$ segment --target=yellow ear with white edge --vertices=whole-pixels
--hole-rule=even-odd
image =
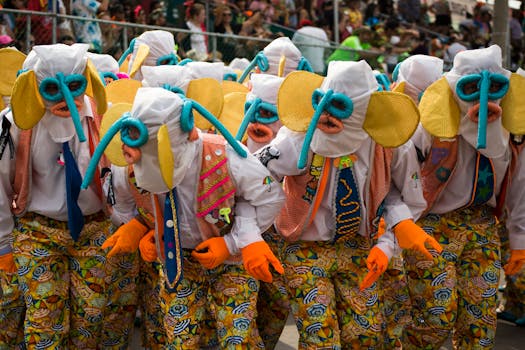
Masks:
[[[509,89],[501,101],[502,113],[502,124],[509,132],[515,135],[525,135],[525,104],[523,100],[523,95],[525,91],[525,77],[515,73],[512,73],[510,79]]]
[[[432,136],[443,138],[452,138],[456,136],[458,132],[460,120],[460,110],[453,93],[446,78],[442,77],[427,88],[424,93],[419,103],[420,119],[422,125]]]
[[[114,80],[105,87],[106,91],[107,98],[108,104],[123,103],[128,103],[132,104],[138,90],[142,85],[140,81],[132,79],[122,79],[118,80]]]
[[[42,98],[39,92],[35,73],[31,69],[19,75],[14,84],[10,103],[15,124],[21,129],[26,130],[30,129],[38,123],[45,113],[45,106]]]
[[[132,104],[126,103],[116,103],[111,106],[106,112],[103,116],[100,127],[99,132],[101,140],[107,132],[116,121],[125,113],[131,111]],[[126,166],[128,165],[122,153],[122,143],[119,131],[112,139],[104,151],[105,154],[111,163],[117,166]]]
[[[97,70],[91,61],[88,58],[84,74],[86,78],[88,83],[86,89],[86,94],[91,97],[95,99],[97,108],[97,114],[101,115],[104,114],[107,109],[107,103],[106,92],[104,84],[101,80],[100,76]]]
[[[0,62],[3,62],[0,65],[0,96],[10,96],[12,92],[13,87],[16,80],[18,71],[22,68],[26,55],[19,51],[14,49],[8,48],[2,48],[0,51]]]
[[[190,81],[187,88],[186,97],[194,100],[200,104],[215,117],[220,117],[223,106],[223,93],[221,84],[216,79],[210,78],[198,78]],[[207,130],[213,125],[198,112],[194,111],[194,121],[196,127],[202,130]]]
[[[392,89],[393,92],[403,93],[405,92],[405,88],[406,82],[404,81],[400,81],[402,82],[396,83],[396,84]]]
[[[277,107],[279,118],[282,124],[291,130],[305,133],[315,112],[312,105],[312,95],[315,89],[320,87],[324,78],[316,74],[304,71],[295,71],[287,75],[280,86],[277,97]]]
[[[385,147],[397,147],[408,141],[415,131],[419,122],[419,112],[417,107],[411,98],[404,94],[397,92],[380,91],[371,93],[365,120],[363,124],[363,129],[379,144]]]
[[[129,73],[130,78],[132,78],[140,68],[143,64],[150,51],[150,50],[149,46],[144,44],[140,44],[138,48],[130,70]]]
[[[169,135],[167,125],[163,124],[159,129],[157,133],[158,145],[158,157],[159,165],[162,177],[166,185],[169,189],[173,189],[173,179],[174,161],[173,154],[171,149]]]
[[[225,80],[222,83],[222,88],[224,96],[225,96],[230,93],[237,92],[242,92],[247,93],[249,90],[246,86],[237,82]]]
[[[219,120],[232,135],[236,135],[243,120],[244,114],[244,108],[246,100],[247,92],[232,92],[224,96],[224,102],[221,114]],[[247,137],[246,132],[243,137],[242,142],[246,141]]]

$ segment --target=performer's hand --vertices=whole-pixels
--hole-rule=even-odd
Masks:
[[[367,267],[369,271],[361,283],[359,287],[361,291],[365,289],[370,287],[386,270],[388,265],[388,257],[379,247],[375,246],[371,250],[366,261]]]
[[[504,272],[505,270],[506,275],[513,275],[517,273],[522,269],[524,264],[525,264],[525,250],[511,250],[511,253],[510,258],[508,262],[504,267]]]
[[[436,240],[425,232],[422,228],[415,224],[413,220],[408,219],[400,222],[394,227],[394,234],[398,241],[399,246],[404,249],[413,249],[418,251],[425,255],[429,260],[433,260],[433,257],[425,246],[426,242],[440,253],[444,250]]]
[[[269,283],[273,281],[272,275],[269,268],[270,263],[276,271],[280,274],[284,274],[284,269],[279,260],[275,256],[266,242],[260,241],[251,244],[241,249],[244,267],[252,276],[259,280]]]
[[[200,262],[200,264],[208,269],[212,269],[218,266],[222,263],[229,257],[230,257],[230,253],[223,237],[213,237],[197,245],[191,255]]]
[[[13,273],[17,272],[17,269],[14,260],[12,252],[11,252],[4,255],[0,256],[0,270],[2,270],[6,272],[7,273]]]
[[[155,230],[150,230],[139,242],[139,248],[140,254],[143,260],[147,262],[155,262],[157,258],[157,251],[155,241]]]
[[[140,240],[148,231],[148,227],[135,218],[134,218],[127,223],[122,225],[121,225],[113,235],[106,240],[102,246],[102,249],[113,247],[107,255],[108,259],[117,254],[133,253],[138,249]]]

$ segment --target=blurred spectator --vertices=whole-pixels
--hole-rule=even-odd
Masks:
[[[234,0],[234,4],[230,4],[232,11],[232,28],[234,33],[237,34],[240,32],[243,24],[249,16],[248,17],[247,10],[247,0]]]
[[[69,45],[69,46],[74,44],[75,42],[75,40],[73,36],[69,35],[64,35],[59,38],[59,43],[66,44],[64,45]]]
[[[132,15],[132,22],[145,25],[148,24],[147,21],[146,11],[144,9],[141,5],[137,5],[133,10]],[[139,36],[141,34],[147,30],[143,28],[135,28],[133,32],[133,37]]]
[[[382,54],[379,50],[372,48],[371,43],[373,36],[372,30],[366,26],[362,26],[353,31],[352,35],[348,37],[341,43],[340,48],[336,49],[329,57],[327,60],[327,64],[331,61],[357,61],[361,59],[374,58]],[[368,52],[358,52],[355,50],[371,50]],[[344,50],[348,48],[353,50]]]
[[[264,22],[270,23],[273,22],[274,17],[275,15],[275,11],[274,7],[270,1],[271,0],[252,0],[250,4],[249,5],[249,10],[254,11],[260,11]]]
[[[101,34],[102,40],[102,53],[111,55],[118,60],[123,51],[122,42],[120,35],[121,33],[113,24],[105,23],[100,23]],[[105,11],[98,14],[98,19],[108,20],[112,20],[109,12]]]
[[[73,22],[77,42],[90,44],[90,51],[98,53],[102,53],[102,35],[100,26],[97,22],[87,21],[77,21],[79,20]],[[96,18],[98,12],[107,11],[109,3],[109,0],[103,0],[100,2],[93,0],[72,0],[71,5],[71,9],[72,15],[90,19]]]
[[[52,42],[53,31],[52,28],[52,16],[38,16],[34,15],[36,16],[31,16],[31,31],[35,39],[35,44],[40,45],[51,44]],[[53,2],[45,0],[27,0],[27,10],[43,12],[53,12]],[[65,8],[62,0],[58,0],[56,3],[58,13],[65,14]],[[58,36],[58,29],[57,34]]]
[[[149,18],[148,24],[152,25],[161,26],[165,26],[166,24],[166,17],[165,12],[162,8],[158,8],[156,9],[150,13]]]
[[[380,13],[379,8],[377,4],[372,2],[366,8],[364,16],[364,24],[372,28],[378,24],[379,24],[381,20],[380,17]]]
[[[264,22],[261,12],[257,10],[253,12],[252,16],[247,19],[243,24],[241,31],[240,30],[239,35],[244,36],[254,37],[262,39],[269,39],[273,37],[273,33],[272,33],[263,26]],[[258,51],[262,50],[267,44],[265,41],[251,40],[250,41],[239,43],[237,49],[236,57],[244,57],[252,59]]]
[[[1,34],[3,35],[0,35],[0,48],[4,48],[14,46],[15,42],[13,38],[10,36],[5,34]]]
[[[360,0],[349,0],[348,3],[348,7],[345,11],[345,15],[348,16],[348,26],[351,27],[350,33],[354,30],[362,26],[363,24],[363,16],[361,12],[360,4]]]
[[[490,41],[490,37],[492,32],[491,19],[492,21],[492,15],[491,11],[489,7],[478,3],[474,9],[474,13],[473,24],[477,29],[477,33],[473,49],[477,48],[488,47]]]
[[[179,50],[180,57],[189,57],[188,55],[191,49],[191,55],[198,60],[206,60],[208,57],[207,35],[202,34],[205,30],[205,24],[206,14],[204,5],[200,3],[196,3],[191,0],[184,4],[186,5],[186,16],[185,28],[193,32],[192,34],[184,33],[179,33],[176,38],[176,42],[180,43]]]
[[[284,24],[286,25],[293,28],[297,28],[299,24],[298,15],[296,4],[294,0],[284,0],[284,4],[287,12],[287,23]]]
[[[331,28],[333,28],[334,24],[334,9],[333,0],[318,0],[317,3],[317,14],[325,24]]]
[[[419,21],[421,4],[421,0],[398,0],[397,5],[397,10],[399,15],[401,19],[409,23],[415,23]]]
[[[523,58],[523,33],[520,22],[521,16],[520,10],[512,9],[509,23],[510,33],[511,55],[511,70],[515,71],[519,67],[522,62]]]
[[[299,49],[303,55],[310,63],[314,72],[321,74],[325,72],[324,55],[325,50],[322,46],[327,46],[329,43],[327,34],[323,29],[313,26],[312,22],[308,20],[302,20],[298,29],[293,36],[292,41]],[[309,46],[311,45],[321,45],[319,46]]]
[[[232,18],[232,12],[231,8],[225,5],[218,5],[214,10],[214,32],[218,33],[227,34],[234,34],[231,24]],[[217,37],[217,49],[220,53],[223,62],[228,63],[235,58],[235,48],[237,43],[235,38],[231,37]]]
[[[462,44],[462,43],[453,41],[454,42],[445,49],[443,59],[444,63],[443,67],[444,71],[449,71],[452,67],[454,59],[457,54],[462,51],[467,50],[467,47]]]
[[[379,0],[377,1],[380,11],[380,12],[383,16],[390,17],[394,15],[394,1],[392,0]]]
[[[451,16],[451,12],[449,4],[447,0],[435,0],[428,9],[435,15],[435,20],[434,24],[435,24],[437,30],[442,33],[452,24]]]

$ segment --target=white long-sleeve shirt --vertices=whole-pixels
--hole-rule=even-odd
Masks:
[[[441,214],[456,210],[468,204],[471,198],[473,187],[473,180],[475,172],[475,161],[478,151],[466,141],[463,137],[458,135],[458,156],[455,169],[448,183],[429,211],[431,213]],[[511,186],[507,190],[506,204],[509,214],[506,224],[509,230],[509,238],[512,249],[525,249],[525,177],[524,173],[525,167],[522,152],[518,166],[514,174]],[[510,145],[501,156],[491,158],[494,167],[495,185],[495,192],[487,204],[492,207],[496,207],[496,196],[500,193],[505,175],[511,159]],[[424,156],[428,156],[432,145],[432,136],[420,126],[411,139]],[[501,137],[501,132],[497,135],[486,134],[488,142],[496,137]]]
[[[391,191],[385,200],[384,215],[388,230],[379,240],[378,246],[390,257],[394,254],[394,238],[390,229],[402,220],[409,219],[417,219],[426,207],[420,182],[420,172],[414,146],[408,141],[406,144],[396,149],[392,160],[391,169],[392,182]],[[279,158],[271,160],[267,163],[267,167],[275,178],[281,181],[286,176],[293,176],[302,175],[309,169],[312,155],[310,151],[309,160],[304,170],[298,169],[297,164],[305,134],[292,131],[282,126],[277,136],[269,145],[280,152]],[[300,240],[313,241],[329,241],[334,238],[336,225],[334,218],[335,185],[337,186],[336,172],[332,172],[316,215],[311,225],[307,226],[300,236]],[[360,194],[361,216],[361,223],[358,233],[364,236],[371,234],[368,226],[366,200],[369,194],[368,189],[370,169],[375,143],[368,137],[356,152],[357,159],[353,167],[354,176]]]
[[[67,210],[65,176],[65,166],[58,163],[62,150],[62,144],[54,142],[51,138],[49,133],[42,123],[38,123],[33,129],[31,144],[31,159],[32,167],[30,196],[27,206],[27,212],[33,212],[56,220],[67,221],[68,217]],[[10,251],[11,236],[14,225],[14,219],[11,213],[11,203],[13,191],[12,184],[14,177],[20,175],[15,170],[15,160],[11,160],[7,150],[0,162],[0,254]],[[78,203],[84,216],[94,214],[103,209],[103,203],[92,186],[86,190],[80,192]],[[84,174],[91,158],[88,139],[84,142],[79,142],[77,135],[69,142],[70,148],[76,160],[80,173]],[[83,116],[82,125],[86,138],[88,134],[87,118],[93,118],[93,112],[88,98],[86,95],[83,109],[78,113]],[[19,138],[20,131],[13,121],[10,111],[6,116],[11,123],[11,134],[16,148]]]
[[[276,182],[265,184],[264,179],[271,174],[255,157],[249,154],[247,158],[240,157],[231,147],[227,145],[226,149],[228,168],[236,190],[235,196],[234,222],[231,232],[225,235],[225,240],[231,254],[237,254],[239,250],[252,243],[263,240],[261,234],[271,226],[284,203],[285,197],[280,185]],[[201,169],[202,149],[202,140],[198,139],[198,149],[193,166],[189,167],[182,181],[177,187],[179,209],[178,216],[182,248],[192,249],[203,241],[196,216],[197,210],[197,188]],[[113,216],[120,218],[132,218],[135,214],[136,207],[134,202],[130,201],[128,174],[125,168],[113,170],[113,183],[115,190],[122,194],[113,208]],[[128,192],[128,199],[124,198],[123,192]]]

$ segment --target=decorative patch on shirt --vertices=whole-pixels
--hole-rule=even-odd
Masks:
[[[347,168],[352,167],[357,160],[358,159],[356,155],[353,154],[351,155],[344,156],[334,159],[334,167],[338,168],[339,169],[343,169]]]
[[[270,145],[265,147],[259,152],[256,155],[260,162],[266,167],[270,160],[277,159],[279,159],[280,155],[280,150]]]
[[[414,172],[411,176],[412,181],[413,179],[414,184],[414,188],[418,188],[418,184],[420,179],[419,174],[416,172]]]
[[[272,177],[270,176],[266,176],[263,180],[263,185],[267,186],[268,187],[267,191],[270,192],[271,192],[271,185],[274,181]]]
[[[309,203],[312,203],[313,200],[317,191],[319,180],[323,171],[324,157],[314,154],[310,167],[309,174],[311,175],[311,179],[307,182],[305,192],[302,198]]]

